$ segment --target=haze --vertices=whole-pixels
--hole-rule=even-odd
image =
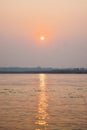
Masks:
[[[0,0],[0,67],[7,67],[11,66],[11,67],[15,66],[24,67],[37,67],[35,66],[48,67],[87,67],[87,0]],[[39,40],[41,36],[45,36],[45,39],[43,43]]]

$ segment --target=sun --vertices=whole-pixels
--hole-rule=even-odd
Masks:
[[[41,36],[40,39],[42,41],[46,40],[45,39],[45,36]]]

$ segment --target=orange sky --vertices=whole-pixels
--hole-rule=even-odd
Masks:
[[[75,39],[82,47],[82,43],[79,43],[79,38],[84,41],[84,46],[86,46],[87,42],[86,43],[87,31],[87,0],[39,0],[14,0],[15,1],[9,0],[1,0],[0,3],[0,37],[2,38],[3,35],[4,39],[7,39],[7,41],[4,41],[3,42],[7,44],[9,43],[9,39],[11,39],[10,42],[14,43],[14,40],[12,40],[13,38],[17,42],[19,47],[21,46],[18,44],[22,44],[22,46],[24,46],[20,39],[24,39],[24,43],[27,45],[25,46],[29,45],[37,54],[38,49],[42,49],[42,47],[40,48],[39,44],[40,36],[45,34],[46,38],[45,42],[47,42],[47,48],[43,48],[49,50],[48,47],[56,49],[59,45],[63,47],[63,49],[65,45],[63,46],[62,44],[70,42],[70,41],[74,43],[73,48],[75,48]],[[56,55],[54,50],[53,54],[52,56],[52,51],[51,53],[52,57],[56,57],[53,55]],[[37,67],[37,64],[40,64],[40,58],[36,64]],[[27,62],[24,66],[28,66]],[[55,62],[53,66],[57,66]],[[61,51],[60,53],[60,57],[62,55]],[[49,66],[50,63],[49,62],[47,66]],[[65,49],[68,51],[69,48]],[[0,41],[2,41],[3,40],[1,38]],[[10,48],[10,45],[8,45],[9,47],[7,48]],[[1,64],[4,65],[4,62]],[[58,56],[58,52],[56,52],[57,54]],[[60,67],[62,63],[60,63]],[[2,42],[0,42],[1,45],[2,43]],[[46,54],[50,55],[49,53]],[[35,45],[36,43],[37,45],[37,46]],[[21,65],[21,63],[18,64]],[[45,65],[44,63],[43,67]],[[36,46],[36,51],[35,49]],[[2,54],[3,56],[3,51]],[[25,56],[25,51],[24,54]]]

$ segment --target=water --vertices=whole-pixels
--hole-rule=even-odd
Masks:
[[[5,74],[7,75],[4,74],[0,75],[0,130],[87,130],[87,75],[81,75],[75,74],[77,75],[71,74]]]

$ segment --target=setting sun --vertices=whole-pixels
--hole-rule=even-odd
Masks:
[[[40,40],[44,41],[46,39],[44,38],[46,37],[42,36],[41,35]]]

